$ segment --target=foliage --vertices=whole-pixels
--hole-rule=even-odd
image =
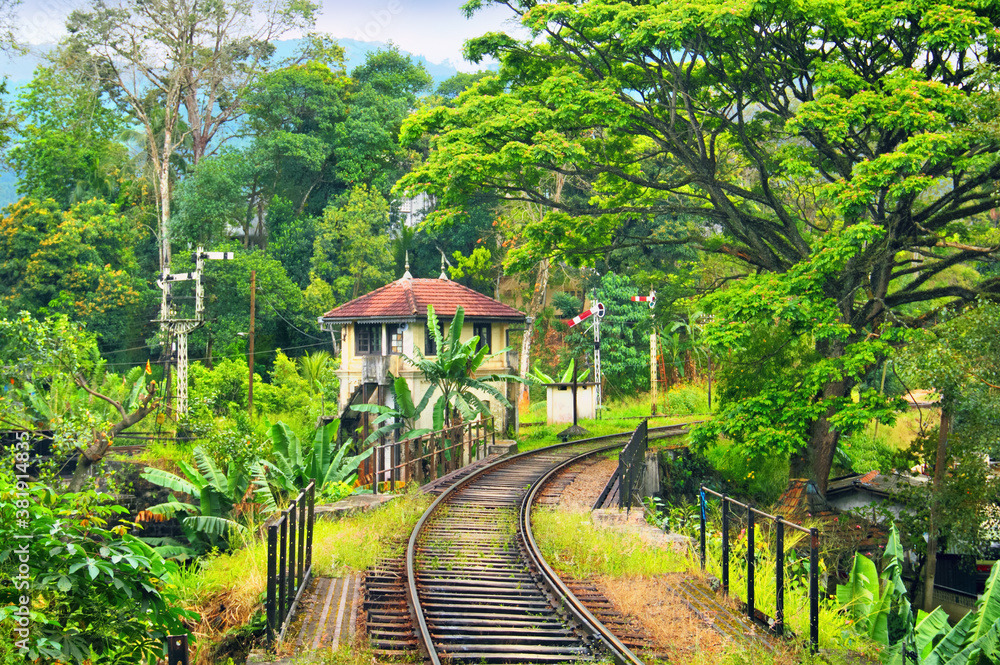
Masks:
[[[649,389],[649,340],[650,326],[649,309],[643,304],[631,302],[631,298],[640,292],[629,276],[607,273],[601,277],[596,293],[596,300],[606,306],[606,314],[601,321],[601,367],[607,392],[615,394],[625,394]],[[580,325],[572,329],[567,336],[567,343],[574,355],[588,358],[592,352],[593,336]]]
[[[174,493],[167,502],[150,507],[148,511],[171,518],[178,513],[184,514],[181,524],[190,543],[197,548],[205,549],[224,545],[233,534],[244,536],[250,535],[247,527],[237,521],[246,505],[250,482],[248,473],[231,461],[228,466],[228,473],[224,473],[200,445],[193,450],[196,467],[180,459],[177,463],[184,477],[160,469],[148,467],[142,472],[142,479],[198,501],[198,505],[180,501]],[[189,549],[168,544],[156,549],[168,556],[188,556],[193,552]]]
[[[892,526],[889,536],[889,542],[883,556],[883,569],[880,575],[874,563],[866,556],[856,552],[847,584],[837,586],[837,600],[859,624],[859,628],[872,639],[886,646],[899,642],[905,645],[912,642],[912,617],[905,584],[902,579],[903,551],[897,530]],[[907,634],[890,639],[889,626],[889,615],[894,615],[906,628]]]
[[[349,440],[336,449],[335,440],[340,421],[334,420],[315,430],[311,448],[307,451],[298,436],[283,421],[272,425],[268,431],[273,447],[269,461],[259,460],[252,467],[256,494],[261,498],[261,503],[270,510],[277,509],[277,503],[270,484],[278,486],[285,494],[294,494],[308,485],[311,480],[316,482],[316,492],[340,492],[340,485],[352,486],[360,463],[372,454],[372,448],[356,456],[346,456],[354,444]]]
[[[440,394],[433,406],[433,430],[439,430],[453,425],[453,413],[457,412],[464,421],[474,420],[478,415],[488,419],[491,415],[489,408],[474,391],[484,394],[507,408],[511,405],[504,395],[492,384],[507,381],[523,382],[518,376],[491,374],[483,376],[477,375],[482,366],[494,357],[502,356],[509,349],[502,349],[492,354],[486,345],[478,349],[479,337],[475,335],[463,343],[460,338],[464,321],[464,308],[458,305],[447,334],[442,334],[432,305],[428,305],[427,325],[435,343],[437,355],[427,359],[419,348],[415,348],[416,358],[402,357],[424,375],[425,380]]]
[[[245,409],[230,406],[227,417],[214,421],[207,434],[203,436],[201,446],[205,453],[219,464],[227,468],[231,463],[243,473],[247,473],[255,461],[267,455],[272,448],[262,425],[252,420]],[[262,382],[259,386],[268,386]]]
[[[244,248],[248,245],[259,212],[246,202],[252,200],[254,175],[259,166],[253,161],[257,156],[253,152],[224,148],[218,155],[200,161],[176,187],[174,195],[176,213],[171,219],[170,229],[172,239],[194,246],[214,247],[227,239],[238,229],[242,233]]]
[[[733,259],[736,269],[722,279],[754,275],[743,287],[727,289],[715,298],[714,347],[742,366],[762,395],[746,409],[722,409],[712,435],[725,431],[754,455],[776,446],[797,451],[795,472],[813,477],[824,492],[838,436],[856,429],[858,421],[889,417],[891,406],[863,396],[857,407],[848,399],[859,377],[885,355],[886,321],[910,321],[952,299],[968,300],[997,286],[996,280],[961,263],[992,263],[998,237],[981,216],[994,206],[991,182],[1000,174],[995,117],[995,71],[981,66],[999,20],[992,8],[964,2],[930,8],[917,1],[887,7],[873,0],[812,3],[651,2],[637,5],[608,0],[556,3],[471,1],[467,12],[506,3],[529,34],[522,38],[494,32],[466,44],[466,55],[475,61],[494,56],[501,64],[496,76],[481,79],[449,106],[423,108],[404,124],[403,140],[431,140],[430,156],[399,183],[401,192],[426,191],[442,203],[428,223],[445,225],[459,219],[470,196],[483,189],[539,204],[547,211],[522,229],[523,244],[507,256],[515,271],[555,255],[578,265],[612,249],[686,245]],[[768,360],[742,336],[751,326],[762,340],[773,327],[793,378],[772,377]],[[574,184],[575,194],[550,186],[554,174]],[[897,262],[906,255],[923,257],[923,261]]]
[[[0,301],[15,310],[23,309],[44,314],[66,314],[101,331],[107,346],[123,348],[137,335],[136,318],[120,316],[123,309],[145,307],[151,303],[149,284],[141,277],[135,248],[146,238],[147,232],[136,219],[121,213],[118,206],[97,200],[79,203],[65,211],[53,200],[41,202],[30,199],[24,199],[7,208],[0,220]]]
[[[325,210],[318,226],[311,266],[316,275],[331,284],[337,302],[346,302],[393,280],[391,269],[393,264],[388,237],[389,215],[389,203],[377,192],[359,184],[336,207],[332,205]]]
[[[916,508],[908,526],[915,536],[917,551],[926,551],[918,535],[928,531],[926,506],[933,505],[939,507],[933,530],[942,534],[953,551],[976,552],[984,542],[980,529],[987,509],[1000,493],[1000,486],[983,463],[983,456],[999,449],[1000,403],[995,385],[1000,384],[1000,344],[995,333],[1000,322],[1000,305],[982,302],[966,309],[943,313],[941,323],[926,331],[902,352],[897,363],[900,375],[910,388],[935,388],[942,396],[941,406],[951,414],[952,426],[946,440],[945,472],[941,477],[941,490],[928,497],[929,488],[915,491],[909,500]],[[939,428],[929,428],[913,442],[909,454],[930,468],[937,466]]]
[[[1000,654],[1000,587],[996,579],[1000,576],[1000,566],[994,565],[976,609],[968,613],[953,627],[949,626],[948,617],[942,608],[938,607],[929,614],[919,611],[915,621],[902,577],[903,551],[896,528],[892,526],[883,559],[883,568],[881,575],[872,561],[860,553],[856,554],[847,584],[837,586],[837,602],[855,619],[870,638],[890,648],[886,653],[886,662],[896,665],[908,661],[912,656],[904,656],[903,651],[915,650],[917,664],[954,663],[958,665],[981,662],[994,662]]]
[[[775,502],[788,485],[788,459],[781,455],[748,457],[735,443],[727,441],[719,441],[704,450],[703,453],[726,486],[728,492],[751,497],[756,504],[765,505]]]
[[[186,633],[182,620],[197,619],[197,615],[182,608],[172,587],[179,573],[176,563],[167,562],[129,531],[124,523],[109,529],[106,524],[128,511],[107,501],[109,497],[89,492],[76,494],[60,493],[38,483],[15,482],[8,470],[0,475],[0,568],[8,579],[29,581],[27,587],[18,582],[0,600],[0,625],[10,639],[15,633],[16,607],[26,604],[20,597],[29,597],[31,627],[26,658],[75,662],[153,662],[161,654],[164,635]],[[18,574],[18,566],[27,567],[27,575]]]
[[[32,80],[22,88],[16,104],[19,120],[16,144],[7,152],[7,161],[18,175],[18,194],[39,201],[53,199],[62,210],[94,197],[114,200],[119,189],[120,171],[125,161],[125,146],[115,140],[126,125],[124,115],[108,102],[107,94],[88,73],[69,69],[60,64],[58,55],[52,64],[36,68]]]
[[[537,363],[533,366],[531,375],[529,375],[529,379],[541,384],[562,383],[570,383],[573,379],[573,371],[575,367],[575,359],[570,359],[570,363],[558,381],[538,368]],[[590,367],[577,374],[577,381],[583,382],[590,374]]]

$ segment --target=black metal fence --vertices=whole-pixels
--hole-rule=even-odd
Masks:
[[[819,638],[819,569],[818,563],[819,533],[817,529],[803,527],[735,500],[722,493],[716,492],[702,485],[700,489],[700,554],[701,568],[705,570],[707,553],[706,546],[706,493],[721,499],[722,527],[721,531],[722,567],[722,589],[728,596],[730,584],[730,522],[732,518],[730,507],[734,506],[746,516],[747,553],[746,558],[747,585],[745,606],[747,617],[752,621],[759,621],[758,611],[755,605],[756,545],[756,527],[758,518],[772,522],[775,527],[775,614],[773,618],[759,613],[765,624],[770,624],[777,635],[784,635],[785,617],[784,607],[785,577],[784,535],[786,527],[805,533],[809,538],[809,636],[812,653],[817,653]]]
[[[167,636],[167,665],[189,665],[189,649],[188,634],[182,635]]]
[[[315,481],[311,481],[279,516],[267,525],[267,583],[266,600],[267,636],[269,641],[284,639],[285,632],[303,591],[311,578],[314,510],[315,500]]]
[[[643,420],[636,429],[619,456],[618,476],[619,480],[619,508],[630,512],[637,494],[640,506],[645,482],[645,459],[648,446],[648,420]]]

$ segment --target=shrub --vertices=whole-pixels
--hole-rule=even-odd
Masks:
[[[153,662],[161,652],[164,635],[186,633],[181,619],[197,619],[197,615],[179,607],[170,585],[178,571],[176,564],[165,560],[121,525],[107,530],[107,521],[128,511],[122,507],[104,504],[109,497],[92,492],[60,495],[42,484],[17,482],[8,475],[0,475],[0,572],[6,579],[17,580],[19,565],[27,565],[30,588],[5,590],[0,597],[0,634],[20,640],[15,630],[16,612],[20,594],[30,598],[31,632],[25,643],[27,659],[56,660],[74,662]]]

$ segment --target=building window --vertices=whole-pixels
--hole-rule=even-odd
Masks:
[[[431,334],[430,327],[427,323],[425,326],[424,355],[429,356],[437,355],[437,348],[434,340]],[[450,321],[446,321],[439,318],[438,321],[438,327],[443,337],[445,332],[450,325]]]
[[[492,340],[491,336],[492,330],[492,324],[487,322],[473,322],[473,335],[479,337],[479,341],[476,348],[477,352],[484,347],[492,348]]]
[[[356,355],[377,355],[381,354],[382,328],[381,324],[356,324],[355,329]]]
[[[397,326],[390,336],[390,354],[403,354],[403,329]]]

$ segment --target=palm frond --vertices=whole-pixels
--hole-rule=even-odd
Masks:
[[[215,462],[200,445],[193,450],[193,455],[200,471],[204,477],[208,480],[214,490],[221,495],[226,495],[229,483],[226,477],[218,467]]]

